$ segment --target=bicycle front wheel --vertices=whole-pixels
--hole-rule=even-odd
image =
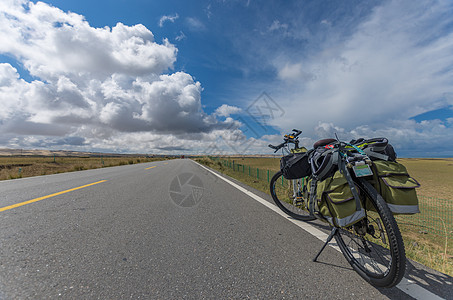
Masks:
[[[288,180],[284,178],[281,171],[278,171],[272,178],[270,182],[270,192],[273,199],[276,205],[284,212],[295,219],[305,221],[313,220],[316,218],[311,216],[310,217],[307,207],[306,199],[303,196],[303,190],[304,183],[302,179],[296,180]]]
[[[360,194],[364,200],[368,198],[369,201],[363,201],[366,205],[366,218],[355,224],[347,228],[340,228],[335,236],[338,244],[342,252],[355,271],[361,276],[375,286],[380,287],[391,287],[397,285],[401,280],[405,271],[406,260],[404,246],[401,234],[394,218],[384,199],[373,187],[369,182],[361,179]]]

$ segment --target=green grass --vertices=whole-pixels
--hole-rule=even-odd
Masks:
[[[418,191],[421,214],[409,216],[396,216],[404,240],[407,257],[453,277],[453,203],[452,194],[453,188],[450,183],[453,182],[453,159],[401,159],[398,161],[407,167],[409,173],[423,185]],[[196,160],[200,163],[217,170],[265,193],[269,194],[268,171],[269,169],[269,180],[279,168],[279,158],[249,158],[245,157],[225,158],[213,158],[205,157]]]

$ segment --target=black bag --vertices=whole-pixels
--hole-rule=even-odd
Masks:
[[[309,162],[309,151],[304,153],[292,153],[281,158],[280,164],[280,168],[284,178],[289,179],[296,179],[305,177],[311,175],[311,168]]]
[[[338,169],[338,163],[339,157],[338,148],[328,145],[330,146],[320,146],[315,149],[310,156],[310,163],[313,175],[316,179],[320,181],[324,180],[329,177],[332,177]]]
[[[395,162],[397,157],[396,153],[392,145],[388,143],[388,138],[380,138],[366,139],[361,138],[357,140],[353,140],[349,143],[358,147],[364,151],[372,160],[383,160]]]

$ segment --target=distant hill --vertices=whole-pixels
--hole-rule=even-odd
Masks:
[[[102,155],[102,156],[115,157],[147,156],[151,156],[153,157],[158,156],[162,156],[164,155],[148,154],[124,154],[110,153],[88,152],[71,151],[61,150],[38,150],[18,149],[14,149],[0,148],[0,156],[47,156],[70,157],[74,157],[72,156],[81,157],[79,156],[88,157],[94,157]]]

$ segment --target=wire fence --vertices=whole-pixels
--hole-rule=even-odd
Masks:
[[[418,196],[419,202],[419,208],[421,213],[413,215],[396,215],[395,217],[398,223],[416,227],[417,232],[424,234],[433,234],[441,236],[453,236],[453,200],[443,199],[432,197]],[[242,163],[238,163],[233,160],[227,160],[216,157],[209,157],[213,160],[219,163],[223,166],[237,172],[245,174],[258,180],[270,182],[271,178],[275,174],[275,170],[264,169],[250,166]],[[288,184],[282,180],[282,185]]]

